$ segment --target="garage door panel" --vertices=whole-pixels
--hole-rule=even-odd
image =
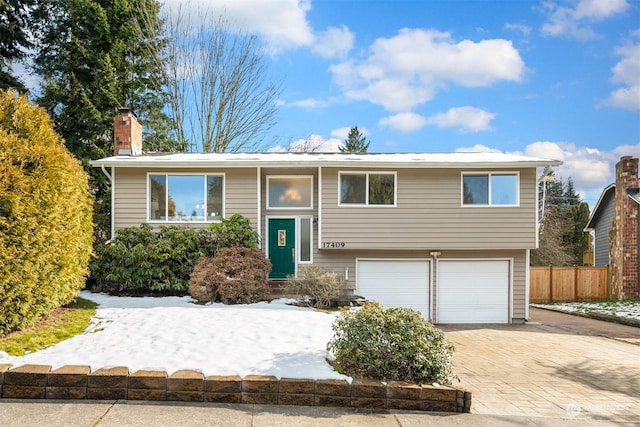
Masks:
[[[357,294],[362,296],[369,300],[379,301],[385,308],[400,307],[408,307],[419,311],[425,318],[429,319],[429,262],[425,260],[358,260],[357,269]]]
[[[491,260],[463,261],[441,260],[438,265],[438,284],[437,315],[439,323],[508,323],[509,317],[509,301],[510,263],[506,260]]]

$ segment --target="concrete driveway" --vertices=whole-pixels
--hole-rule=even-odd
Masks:
[[[533,416],[640,423],[640,329],[539,309],[531,309],[530,321],[524,325],[440,325],[456,349],[454,358],[455,372],[461,379],[459,385],[473,393],[472,413],[492,415]]]

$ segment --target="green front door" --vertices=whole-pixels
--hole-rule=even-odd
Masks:
[[[295,275],[295,219],[269,219],[268,227],[269,229],[269,258],[272,263],[272,269],[269,278],[274,279],[284,279],[291,275]]]

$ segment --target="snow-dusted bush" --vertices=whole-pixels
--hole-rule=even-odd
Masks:
[[[221,302],[225,304],[235,304],[252,303],[267,299],[267,278],[271,268],[271,262],[264,255],[262,251],[256,248],[246,248],[238,246],[219,249],[214,257],[201,257],[193,270],[189,282],[189,294],[199,302]]]
[[[356,310],[345,308],[341,310],[341,315],[332,326],[335,335],[328,344],[328,349],[334,353],[336,364],[345,374],[356,377],[367,377],[382,380],[397,380],[418,383],[430,383],[450,384],[453,378],[452,369],[453,346],[449,345],[445,334],[427,321],[416,311],[406,308],[394,308],[384,309],[379,303],[368,302]]]
[[[323,308],[331,306],[338,298],[340,294],[340,290],[344,282],[336,273],[321,267],[312,265],[304,265],[299,268],[298,276],[289,278],[290,284],[294,292],[299,295],[308,297],[312,306],[318,308]]]

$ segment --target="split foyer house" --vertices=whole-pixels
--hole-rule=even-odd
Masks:
[[[608,296],[620,299],[640,297],[640,265],[638,258],[640,251],[640,194],[638,172],[638,159],[631,156],[624,156],[616,165],[616,181],[604,189],[595,207],[592,212],[586,227],[586,231],[592,231],[594,236],[594,266],[609,266],[609,277]]]
[[[416,309],[434,323],[518,323],[528,318],[529,251],[537,247],[537,168],[560,165],[559,161],[500,153],[362,154],[330,153],[306,153],[142,154],[139,124],[130,111],[123,109],[115,121],[115,156],[91,162],[106,173],[112,184],[112,231],[141,224],[207,227],[211,223],[238,213],[248,218],[261,237],[262,248],[273,265],[270,279],[286,279],[304,265],[315,264],[334,271],[346,280],[348,291],[371,300],[377,300],[387,307],[404,306]]]

